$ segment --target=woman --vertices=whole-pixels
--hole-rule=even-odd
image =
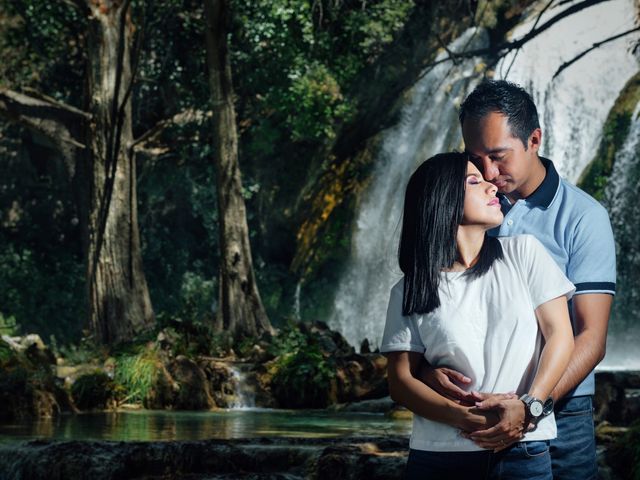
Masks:
[[[398,263],[405,277],[392,288],[381,350],[387,354],[389,387],[393,399],[415,413],[406,476],[411,479],[495,478],[552,479],[547,441],[556,435],[550,394],[568,363],[574,345],[566,301],[575,290],[541,244],[530,235],[505,238],[492,238],[486,233],[504,220],[494,186],[487,182],[464,153],[439,154],[424,162],[411,177],[406,190]],[[422,356],[434,367],[446,366],[461,372],[471,379],[468,390],[492,393],[516,392],[503,397],[501,417],[524,419],[518,427],[523,433],[522,441],[509,447],[508,440],[497,438],[475,442],[472,432],[488,429],[499,420],[495,411],[460,404],[441,396],[419,380],[418,369]]]

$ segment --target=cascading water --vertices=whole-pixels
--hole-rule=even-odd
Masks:
[[[365,337],[375,346],[380,343],[390,287],[401,277],[396,258],[404,188],[409,176],[419,162],[438,152],[458,148],[461,144],[456,106],[480,79],[474,69],[481,59],[471,59],[455,65],[442,64],[425,75],[410,91],[398,125],[386,132],[369,189],[363,196],[354,233],[352,258],[338,290],[330,325],[340,330],[352,345],[358,346]],[[627,46],[638,37],[631,36],[607,43],[582,58],[553,79],[553,75],[563,63],[570,60],[597,42],[633,27],[634,9],[632,0],[617,0],[585,9],[560,21],[525,45],[521,50],[506,57],[496,68],[496,78],[507,78],[531,91],[538,107],[543,130],[543,155],[552,159],[563,176],[574,182],[593,157],[608,113],[624,84],[638,69],[638,63]],[[480,46],[485,38],[478,32],[470,29],[448,48],[452,51]],[[532,14],[529,20],[513,30],[513,38],[519,38],[530,31],[538,15]],[[550,8],[540,20],[539,25],[562,10]]]
[[[232,373],[233,385],[234,383],[235,400],[229,408],[236,409],[250,409],[255,407],[255,391],[252,386],[250,386],[245,373],[244,365],[228,365]]]
[[[613,318],[609,331],[607,354],[604,363],[604,368],[638,368],[637,340],[640,336],[640,290],[637,284],[640,277],[640,210],[637,205],[637,200],[640,196],[640,104],[638,104],[632,116],[632,122],[622,148],[617,152],[612,173],[605,189],[604,202],[610,214],[618,251],[617,293],[613,308]]]

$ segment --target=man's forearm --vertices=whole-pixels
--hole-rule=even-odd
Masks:
[[[604,355],[604,345],[600,345],[602,342],[601,336],[597,333],[586,330],[577,335],[574,340],[574,349],[565,372],[564,373],[553,390],[551,395],[555,402],[557,402],[584,380],[589,373],[593,370],[602,359]]]
[[[613,296],[606,294],[581,294],[573,297],[573,312],[575,329],[577,333],[574,340],[574,350],[566,370],[552,393],[553,401],[558,401],[577,386],[597,365],[605,357],[607,330]]]

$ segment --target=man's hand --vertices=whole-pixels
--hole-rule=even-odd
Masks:
[[[498,414],[500,421],[495,425],[490,428],[469,433],[465,435],[482,448],[491,449],[495,452],[502,450],[514,443],[521,440],[524,436],[525,428],[529,426],[529,421],[526,417],[525,412],[525,406],[523,402],[516,398],[505,398],[499,395],[491,395],[487,399],[477,403],[476,407],[478,411],[492,411]]]
[[[456,384],[467,385],[471,383],[471,379],[456,371],[445,367],[435,368],[421,361],[419,377],[424,383],[443,396],[454,401],[471,406],[483,399],[478,397],[474,396],[472,392],[467,392]]]

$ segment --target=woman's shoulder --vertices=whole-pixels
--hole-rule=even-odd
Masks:
[[[525,259],[537,259],[542,252],[546,253],[546,249],[538,239],[534,235],[528,234],[520,234],[518,235],[503,237],[497,237],[501,244],[506,257]]]
[[[520,234],[518,235],[497,237],[504,249],[505,248],[516,249],[532,247],[536,247],[541,245],[538,239],[534,236],[530,234]]]

